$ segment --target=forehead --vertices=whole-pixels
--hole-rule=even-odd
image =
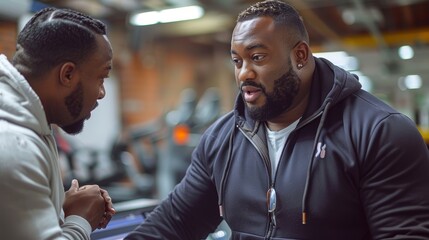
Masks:
[[[108,39],[105,35],[96,35],[96,47],[92,53],[90,54],[86,60],[86,63],[91,65],[98,69],[92,69],[95,70],[103,70],[111,67],[112,57],[113,59],[113,53],[111,45]]]
[[[112,60],[113,56],[113,53],[111,45],[106,35],[97,35],[97,46],[96,55],[98,55],[101,59],[105,61],[109,61]]]
[[[273,19],[269,17],[258,17],[256,18],[237,23],[232,34],[231,47],[234,48],[240,46],[246,47],[253,44],[269,44],[269,46],[278,47],[285,44],[284,39],[285,32],[278,27],[276,25]]]

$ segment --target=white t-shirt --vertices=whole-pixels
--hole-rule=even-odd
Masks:
[[[287,127],[278,131],[271,131],[266,125],[267,138],[269,154],[271,162],[273,176],[274,178],[274,173],[277,167],[284,147],[287,139],[292,131],[295,129],[300,119],[298,119]]]

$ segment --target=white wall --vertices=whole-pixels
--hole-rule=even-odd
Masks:
[[[109,151],[112,143],[117,137],[121,130],[119,102],[119,87],[116,79],[111,78],[105,80],[106,97],[98,102],[99,106],[91,113],[91,118],[85,122],[85,126],[82,132],[74,137],[86,147],[94,148],[101,151]]]

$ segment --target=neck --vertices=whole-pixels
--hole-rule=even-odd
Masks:
[[[289,126],[291,124],[300,118],[304,113],[308,104],[309,96],[309,92],[307,91],[305,95],[298,99],[296,100],[299,100],[297,104],[293,105],[283,113],[277,117],[268,121],[267,122],[267,126],[270,130],[274,131],[278,131]]]

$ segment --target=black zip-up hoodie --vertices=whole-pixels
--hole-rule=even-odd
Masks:
[[[205,132],[193,154],[191,164],[185,177],[172,192],[153,212],[144,223],[134,230],[126,239],[201,239],[214,230],[221,220],[221,213],[232,230],[232,239],[338,239],[342,240],[365,239],[429,239],[429,155],[425,144],[414,123],[409,119],[362,89],[355,76],[333,65],[325,59],[316,59],[316,68],[312,83],[310,100],[306,111],[295,130],[289,135],[275,174],[271,173],[264,124],[253,120],[247,115],[245,104],[239,94],[234,110],[220,119]],[[275,225],[267,205],[267,191],[271,186],[276,192]]]

